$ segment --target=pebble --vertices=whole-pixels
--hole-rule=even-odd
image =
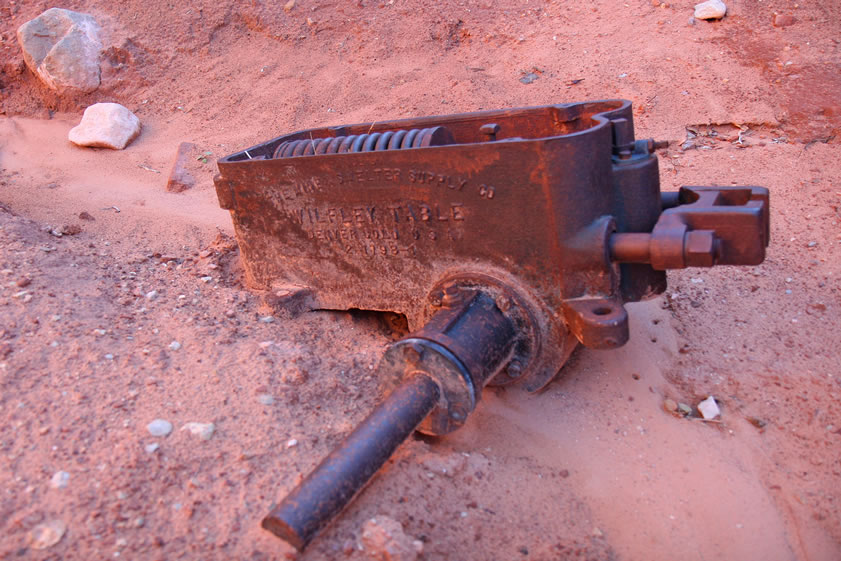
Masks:
[[[207,283],[211,282],[213,279],[213,277],[211,276],[204,276],[200,278],[201,281]]]
[[[182,345],[177,341],[172,341],[167,347],[171,350],[176,351],[180,349]]]
[[[259,402],[263,405],[272,405],[274,402],[274,398],[272,395],[268,394],[259,394],[257,397]]]
[[[674,400],[666,398],[663,403],[663,407],[666,412],[673,414],[677,414],[678,410],[678,404]]]
[[[264,316],[259,319],[260,322],[265,323],[272,323],[275,321],[273,316]]]
[[[145,451],[150,454],[155,452],[159,449],[160,445],[157,443],[150,443],[152,444],[147,444],[145,447]]]
[[[378,515],[365,522],[360,537],[360,544],[363,550],[370,559],[396,561],[416,561],[423,551],[423,542],[406,535],[401,524],[388,516]]]
[[[57,471],[52,477],[50,481],[50,487],[57,489],[63,489],[67,487],[69,483],[70,475],[68,472],[62,471]]]
[[[61,540],[67,529],[66,525],[62,520],[54,519],[37,525],[29,532],[28,537],[29,543],[33,549],[46,549],[56,544]]]
[[[678,403],[678,410],[682,415],[687,416],[692,414],[692,407],[685,403],[680,402],[682,403]]]
[[[775,14],[773,20],[773,27],[786,27],[792,25],[796,23],[796,19],[792,16],[787,14]]]
[[[694,17],[698,19],[709,20],[716,19],[720,19],[725,16],[727,9],[726,4],[721,0],[707,0],[707,1],[700,3],[695,6]]]
[[[524,84],[530,84],[539,78],[539,77],[536,73],[530,72],[521,77],[519,81]]]
[[[161,419],[155,419],[147,425],[147,431],[153,436],[166,436],[171,433],[173,428],[172,424],[168,421]]]
[[[156,290],[152,290],[152,291],[146,293],[145,298],[148,300],[152,300],[156,298],[158,296],[158,292]]]
[[[215,430],[215,425],[212,423],[188,422],[181,429],[181,431],[187,430],[192,434],[199,437],[202,440],[210,440]]]
[[[294,439],[294,438],[287,441],[286,446],[287,448],[291,448],[297,445],[298,443],[297,439]]]
[[[452,477],[464,470],[467,464],[467,458],[463,455],[459,453],[452,453],[447,455],[443,455],[438,453],[431,453],[419,461],[427,470],[433,473],[443,475],[447,477]]]
[[[697,409],[705,420],[710,420],[714,419],[720,415],[720,409],[716,401],[713,396],[710,396],[698,404]]]
[[[141,128],[140,120],[130,111],[122,105],[115,103],[97,103],[86,108],[79,125],[71,129],[68,136],[69,140],[79,146],[108,148],[121,150],[140,134]]]

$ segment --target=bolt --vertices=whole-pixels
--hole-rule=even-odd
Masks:
[[[507,367],[506,372],[509,377],[513,379],[519,378],[522,374],[522,366],[518,360],[514,359],[509,363]]]
[[[442,302],[443,306],[452,307],[458,304],[462,301],[463,296],[460,288],[456,285],[452,284],[445,287]]]
[[[450,417],[457,421],[464,421],[467,415],[463,407],[459,405],[454,405],[450,411]]]
[[[684,242],[684,252],[686,265],[691,267],[695,266],[700,267],[712,267],[718,258],[718,254],[720,250],[718,241],[715,236],[714,232],[710,230],[695,230],[687,233]]]

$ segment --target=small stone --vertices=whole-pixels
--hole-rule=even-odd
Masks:
[[[161,419],[155,419],[147,425],[147,431],[153,436],[166,436],[170,434],[173,428],[172,424],[168,421]]]
[[[36,526],[29,532],[28,537],[29,543],[33,549],[46,549],[56,544],[61,540],[67,529],[66,525],[63,521],[55,519],[46,522]]]
[[[713,396],[710,396],[698,404],[697,409],[705,420],[710,420],[714,419],[720,415],[720,409],[716,401]]]
[[[69,483],[70,475],[68,472],[62,471],[57,471],[52,477],[50,481],[50,487],[57,489],[63,489],[67,487]]]
[[[297,445],[298,443],[297,439],[294,439],[294,438],[287,441],[286,446],[287,448],[291,448]]]
[[[521,77],[519,81],[524,84],[530,84],[539,78],[537,74],[533,72],[529,72]]]
[[[467,458],[463,455],[459,453],[454,453],[443,455],[439,453],[430,453],[418,461],[424,468],[433,473],[449,477],[453,477],[460,472],[463,471],[467,464]]]
[[[153,290],[151,291],[150,291],[145,294],[145,298],[148,300],[153,300],[158,296],[158,292],[157,290]]]
[[[199,437],[202,440],[210,440],[215,430],[215,425],[212,423],[188,422],[180,430],[182,431],[187,430],[192,434]]]
[[[273,404],[274,402],[274,398],[272,395],[268,394],[259,394],[258,397],[258,401],[263,405],[264,405],[268,406]]]
[[[19,287],[23,288],[30,285],[31,283],[32,282],[30,278],[26,277],[21,277],[23,278],[18,279],[15,284]]]
[[[678,403],[678,410],[682,415],[687,416],[691,415],[692,413],[692,407],[685,403],[680,402],[682,403]]]
[[[145,446],[145,451],[150,454],[153,453],[159,449],[160,445],[157,443],[150,443]]]
[[[720,19],[725,16],[727,9],[726,4],[721,0],[707,0],[707,1],[700,3],[695,6],[694,17],[698,19],[707,20]]]
[[[230,309],[225,311],[225,316],[229,318],[232,318],[236,316],[236,314],[235,310]]]
[[[95,221],[95,219],[92,215],[85,211],[81,211],[78,216],[81,220],[90,221]]]
[[[291,366],[281,371],[281,382],[295,386],[301,385],[307,382],[308,378],[307,372],[295,366]]]
[[[260,322],[265,323],[272,323],[275,321],[273,316],[264,316],[259,319]]]
[[[169,349],[173,351],[178,351],[183,346],[177,341],[172,341],[168,346]]]
[[[360,540],[362,548],[370,559],[385,561],[416,561],[418,557],[423,551],[423,543],[406,535],[401,524],[388,516],[379,515],[365,522],[362,529]]]
[[[68,137],[71,142],[80,146],[109,148],[120,150],[140,134],[141,128],[140,120],[130,111],[122,105],[114,103],[96,103],[85,110],[81,121],[79,125],[70,130]]]
[[[67,224],[60,227],[59,231],[62,235],[71,236],[76,235],[82,232],[82,228],[76,224]]]
[[[201,281],[207,283],[211,282],[213,279],[213,277],[211,276],[204,276],[200,278]]]
[[[195,186],[196,181],[194,177],[188,170],[186,166],[192,152],[195,148],[195,144],[188,142],[181,142],[178,147],[170,172],[166,187],[166,191],[176,193],[185,191]]]
[[[285,12],[289,12],[294,8],[295,4],[295,0],[290,0],[284,4],[283,8]]]
[[[775,14],[773,20],[773,27],[785,27],[790,26],[796,23],[796,19],[792,16],[787,14]]]
[[[678,404],[674,400],[666,398],[663,403],[663,407],[666,412],[673,414],[678,414]]]
[[[100,86],[100,60],[102,45],[99,34],[99,27],[91,15],[58,8],[50,8],[34,19],[23,24],[17,29],[17,37],[22,49],[25,64],[42,82],[50,88],[59,92],[71,91],[92,92]]]

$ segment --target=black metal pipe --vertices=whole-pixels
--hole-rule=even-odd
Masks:
[[[262,521],[262,527],[283,539],[300,551],[338,514],[369,481],[396,449],[415,429],[436,405],[440,396],[439,386],[430,376],[416,372],[403,382],[334,450]]]

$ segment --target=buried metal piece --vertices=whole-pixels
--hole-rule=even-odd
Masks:
[[[630,101],[608,100],[319,128],[282,136],[221,159],[215,182],[220,205],[231,212],[248,285],[269,295],[266,302],[294,313],[318,309],[391,311],[405,315],[411,334],[388,348],[377,371],[385,399],[369,418],[264,520],[265,527],[301,549],[342,509],[413,430],[441,436],[463,425],[476,406],[485,385],[510,385],[535,393],[552,381],[577,345],[604,349],[622,346],[629,338],[627,303],[646,299],[666,291],[666,269],[722,265],[756,265],[763,261],[769,240],[769,192],[761,187],[682,187],[679,192],[661,194],[656,150],[667,144],[635,139]]]
[[[512,325],[487,294],[475,292],[466,296],[458,307],[439,311],[424,329],[391,346],[384,357],[380,370],[381,376],[393,382],[394,387],[370,415],[263,520],[262,526],[300,550],[350,502],[389,458],[396,448],[416,429],[429,434],[445,434],[461,426],[475,407],[482,388],[510,356],[516,336]]]

